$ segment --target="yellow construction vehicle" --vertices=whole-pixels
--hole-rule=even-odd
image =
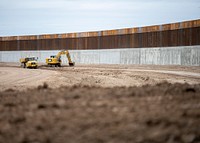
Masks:
[[[35,70],[38,66],[38,63],[36,58],[34,57],[27,57],[25,58],[21,58],[20,61],[22,67],[27,68],[35,68]]]
[[[75,64],[75,62],[72,62],[70,55],[68,51],[68,50],[63,51],[65,50],[61,51],[56,55],[53,55],[49,57],[51,58],[46,58],[46,61],[47,65],[53,66],[57,67],[55,66],[61,67],[61,63],[62,63],[61,59],[61,55],[65,54],[67,56],[68,60],[69,67],[70,66],[74,66]]]

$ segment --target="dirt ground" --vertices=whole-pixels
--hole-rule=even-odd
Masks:
[[[52,67],[40,66],[39,69],[25,69],[20,67],[18,63],[0,63],[0,91],[6,90],[11,88],[15,90],[25,90],[28,88],[35,88],[45,82],[49,85],[50,88],[57,88],[61,86],[75,86],[73,85],[82,86],[86,86],[112,87],[119,86],[117,87],[126,86],[126,87],[133,86],[140,86],[148,84],[153,85],[166,81],[170,83],[183,83],[196,84],[200,83],[200,67],[195,67],[173,66],[155,66],[147,65],[143,66],[139,65],[77,65],[73,67],[65,66],[60,68],[56,67]]]
[[[0,143],[61,143],[65,142],[74,143],[162,143],[200,143],[200,67],[166,66],[158,66],[120,65],[77,65],[74,67],[65,66],[60,68],[42,66],[38,69],[25,69],[21,68],[15,63],[0,63]]]

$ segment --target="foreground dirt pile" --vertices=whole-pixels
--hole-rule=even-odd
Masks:
[[[56,89],[49,89],[47,84],[28,91],[21,92],[10,89],[0,93],[0,143],[62,143],[66,142],[70,143],[74,142],[81,143],[101,143],[105,142],[114,143],[125,143],[127,142],[134,143],[200,143],[200,85],[178,84],[171,84],[165,82],[154,86],[132,87],[119,87],[111,88],[89,87],[86,86],[82,87],[77,86],[69,87],[63,87]]]

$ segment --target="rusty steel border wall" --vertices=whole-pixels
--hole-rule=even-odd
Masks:
[[[145,27],[131,28],[112,30],[89,32],[74,33],[56,34],[39,35],[23,36],[18,36],[0,37],[0,51],[14,51],[49,50],[59,50],[63,49],[74,50],[79,50],[102,49],[109,49],[130,48],[134,48],[163,47],[186,46],[191,46],[200,45],[200,19],[196,20],[176,23],[160,25],[150,26]]]

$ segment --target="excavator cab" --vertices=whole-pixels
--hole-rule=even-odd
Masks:
[[[61,62],[61,57],[57,57],[59,58],[56,57],[56,55],[52,55],[51,54],[50,59],[56,59],[57,58],[58,61],[59,62]]]
[[[62,62],[59,56],[58,59],[55,55],[51,55],[53,56],[50,56],[50,58],[46,58],[46,61],[47,65],[53,66],[57,66],[60,67]]]
[[[56,55],[52,55],[52,56],[49,57],[51,58],[56,58]]]

